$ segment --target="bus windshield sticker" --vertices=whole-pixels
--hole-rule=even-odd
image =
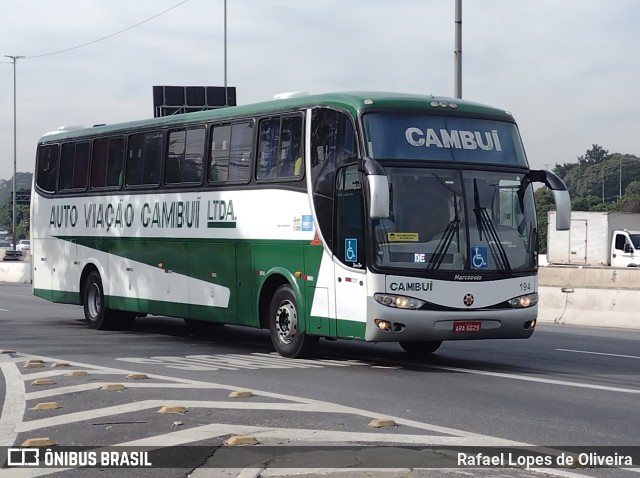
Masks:
[[[488,269],[488,248],[485,246],[472,245],[470,248],[470,256],[471,267],[474,269]]]
[[[398,241],[407,242],[419,242],[419,234],[414,232],[388,232],[387,237],[389,242],[400,242]]]
[[[345,238],[345,260],[352,262],[357,262],[357,238]]]

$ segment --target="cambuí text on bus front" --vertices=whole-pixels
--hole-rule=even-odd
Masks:
[[[391,282],[389,285],[389,289],[392,291],[423,291],[428,292],[433,290],[433,282]]]
[[[474,150],[478,148],[488,151],[493,150],[502,151],[502,149],[497,130],[485,131],[482,132],[478,131],[454,130],[441,129],[438,131],[430,127],[425,130],[415,127],[408,127],[405,132],[405,137],[408,143],[413,146],[424,147],[450,148],[461,149]]]

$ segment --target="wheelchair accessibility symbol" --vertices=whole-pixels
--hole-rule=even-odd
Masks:
[[[470,246],[470,257],[471,267],[474,269],[484,269],[488,268],[488,248],[485,246]]]
[[[357,262],[357,238],[345,238],[345,260],[351,262]]]

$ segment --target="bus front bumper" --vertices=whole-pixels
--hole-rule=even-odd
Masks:
[[[372,298],[369,298],[369,313],[366,324],[365,341],[380,342],[444,341],[457,340],[519,338],[528,338],[533,334],[537,316],[537,305],[527,308],[489,310],[485,309],[446,311],[420,310],[402,310],[381,305]],[[381,321],[382,328],[378,325]]]

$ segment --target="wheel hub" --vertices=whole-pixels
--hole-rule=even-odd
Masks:
[[[92,284],[88,292],[88,307],[90,314],[92,318],[96,318],[99,314],[101,306],[101,295],[99,290],[96,284]]]
[[[276,312],[276,328],[279,338],[283,343],[288,344],[293,341],[297,331],[297,314],[295,306],[291,302],[287,301],[282,303]]]

